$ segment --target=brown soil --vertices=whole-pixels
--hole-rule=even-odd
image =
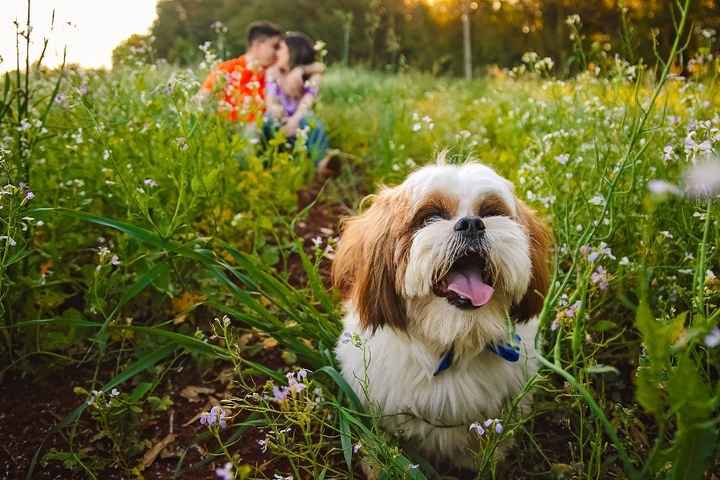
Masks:
[[[52,448],[66,452],[71,450],[68,440],[70,429],[57,431],[53,428],[69,413],[82,403],[83,399],[72,391],[75,386],[88,387],[88,381],[93,375],[92,369],[73,366],[58,370],[47,376],[34,378],[17,376],[5,378],[0,389],[0,470],[0,479],[25,479],[34,456],[38,454],[32,479],[64,479],[87,478],[84,472],[68,470],[58,461],[42,462],[43,456]],[[170,479],[179,470],[179,479],[215,479],[214,470],[224,464],[224,457],[220,456],[218,462],[208,462],[209,453],[217,449],[216,440],[202,437],[205,429],[195,417],[202,411],[206,411],[211,407],[208,395],[200,395],[198,402],[193,402],[179,394],[189,385],[214,388],[213,397],[218,400],[234,395],[243,395],[248,392],[234,391],[231,384],[220,382],[217,373],[230,366],[217,363],[213,369],[202,374],[191,363],[180,369],[174,369],[162,384],[153,394],[158,396],[169,395],[173,403],[169,410],[144,423],[140,438],[149,441],[148,450],[172,431],[176,437],[143,473],[145,479]],[[241,455],[242,462],[261,469],[273,459],[262,453],[256,442],[265,435],[257,429],[251,428],[243,433],[242,440],[232,451]],[[109,452],[109,444],[91,439],[97,432],[97,426],[86,412],[78,422],[75,446],[81,448],[93,447],[88,456]],[[264,351],[254,359],[275,369],[283,366],[279,349]],[[101,477],[107,479],[126,478],[116,468],[103,471]],[[262,385],[266,379],[259,377],[252,380],[258,385]],[[118,387],[124,391],[131,390],[134,386],[128,384]],[[233,430],[232,425],[227,431],[229,436]]]

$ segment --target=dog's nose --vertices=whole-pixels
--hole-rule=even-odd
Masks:
[[[454,230],[458,232],[462,232],[471,235],[477,235],[485,231],[485,226],[483,221],[481,217],[477,216],[467,216],[459,219],[454,226]]]

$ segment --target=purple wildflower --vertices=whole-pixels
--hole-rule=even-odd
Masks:
[[[681,195],[682,191],[675,185],[663,180],[650,180],[647,185],[649,191],[654,195],[660,196],[665,195]]]
[[[715,195],[720,191],[720,161],[716,158],[714,159],[707,156],[704,159],[698,162],[686,171],[685,176],[685,189],[688,195],[694,198],[706,198]]]
[[[482,425],[478,422],[475,422],[470,425],[469,431],[474,431],[478,436],[482,436],[485,434],[485,430]]]
[[[257,442],[261,449],[261,452],[264,453],[267,451],[268,447],[268,441],[267,437],[264,439],[258,440]]]
[[[572,305],[565,311],[565,316],[569,318],[574,318],[578,309],[581,307],[582,303],[581,301],[577,301]]]
[[[705,345],[710,348],[714,348],[720,345],[720,328],[714,327],[710,332],[710,333],[705,336],[704,341]]]
[[[607,272],[602,266],[598,266],[595,272],[591,273],[591,279],[592,283],[598,286],[602,290],[606,290],[609,285],[608,279]]]
[[[218,478],[222,480],[234,480],[234,474],[231,468],[233,468],[232,463],[228,462],[223,468],[217,468],[215,472]]]
[[[501,420],[497,418],[487,418],[482,424],[482,426],[480,422],[475,422],[470,425],[470,431],[475,431],[478,436],[483,436],[487,430],[494,426],[495,433],[499,434],[503,433],[504,429]]]
[[[224,430],[227,426],[226,415],[224,410],[220,406],[215,406],[211,408],[210,412],[203,412],[200,417],[200,423],[209,427],[214,427],[212,426],[218,425]]]
[[[298,393],[302,391],[306,386],[302,383],[297,381],[293,373],[289,373],[287,376],[288,380],[289,388],[290,391],[294,393]]]
[[[273,400],[279,403],[287,399],[288,394],[290,390],[286,387],[283,387],[273,386],[272,390],[273,392]]]

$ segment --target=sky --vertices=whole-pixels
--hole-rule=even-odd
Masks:
[[[110,67],[113,48],[133,33],[147,33],[156,15],[155,9],[157,0],[31,0],[31,23],[33,27],[31,38],[31,59],[36,60],[41,51],[44,36],[50,40],[43,65],[52,67],[62,63],[63,49],[67,45],[67,62],[79,64],[86,67]],[[27,0],[0,0],[0,55],[2,59],[0,66],[0,72],[14,69],[16,56],[15,47],[15,26],[13,22],[17,18],[23,29],[26,21],[27,9]],[[54,28],[51,28],[52,10],[55,10]]]

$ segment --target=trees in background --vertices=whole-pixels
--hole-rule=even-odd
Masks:
[[[245,30],[251,21],[261,19],[271,20],[290,30],[299,30],[327,43],[328,62],[362,63],[374,68],[397,69],[407,65],[436,73],[462,74],[469,65],[477,67],[493,64],[508,66],[518,64],[524,52],[534,50],[541,56],[549,56],[568,73],[587,67],[587,62],[575,62],[579,45],[589,53],[619,54],[630,60],[654,63],[653,38],[660,53],[668,49],[673,29],[673,12],[668,1],[662,0],[172,0],[159,0],[157,8],[158,16],[152,28],[156,56],[185,65],[198,60],[201,54],[198,45],[218,38],[212,26],[218,20],[228,27],[223,36],[223,56],[235,56],[245,49]],[[720,31],[720,6],[713,0],[699,0],[694,7],[693,20],[698,27]],[[571,38],[574,31],[566,19],[573,14],[581,15],[582,35]],[[462,15],[466,17],[464,45]]]

